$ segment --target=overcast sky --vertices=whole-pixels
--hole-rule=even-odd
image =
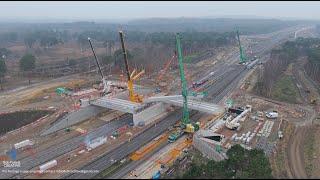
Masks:
[[[16,19],[20,20],[29,19],[48,19],[77,20],[99,20],[104,19],[108,20],[117,19],[132,19],[139,18],[162,17],[201,17],[224,16],[232,16],[237,15],[246,16],[248,15],[275,18],[289,18],[312,19],[320,19],[320,2],[312,1],[303,1],[299,2],[295,1],[266,1],[262,2],[242,1],[223,1],[215,2],[205,1],[199,2],[163,1],[153,2],[135,1],[137,2],[125,1],[120,2],[112,1],[90,1],[86,2],[82,1],[77,2],[75,1],[60,1],[53,2],[47,1],[12,1],[14,2],[6,1],[7,2],[0,1],[0,20],[11,19]]]

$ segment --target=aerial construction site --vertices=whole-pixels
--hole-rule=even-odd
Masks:
[[[216,23],[210,33],[206,29],[212,25],[199,23],[199,29],[189,32],[188,25],[194,26],[192,20],[185,20],[185,26],[173,25],[164,25],[168,20],[150,19],[115,28],[112,24],[79,23],[51,24],[39,25],[39,29],[26,28],[29,34],[21,33],[16,40],[1,43],[0,75],[1,80],[0,103],[0,155],[2,163],[0,178],[67,179],[144,179],[205,177],[210,178],[253,178],[244,174],[250,171],[257,178],[320,178],[320,141],[315,138],[320,132],[319,120],[320,116],[320,88],[318,51],[313,49],[319,46],[320,27],[313,22],[306,21],[283,24],[277,22],[261,28],[258,21],[250,20],[239,21],[231,19],[224,22],[216,19],[209,20]],[[247,160],[238,160],[247,164],[234,171],[232,175],[223,174],[219,167],[230,168],[234,157],[242,157],[242,153],[248,153]],[[7,29],[1,29],[0,36],[17,27],[9,25]],[[263,167],[255,167],[254,162],[261,162]],[[6,68],[1,69],[1,60],[6,64]],[[33,68],[29,60],[34,58]],[[171,21],[179,23],[180,18]],[[58,37],[56,41],[51,41],[53,37]],[[19,41],[21,36],[25,36],[24,40]]]

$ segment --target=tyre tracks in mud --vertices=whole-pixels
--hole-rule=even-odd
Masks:
[[[288,143],[287,152],[288,169],[288,178],[300,178],[298,179],[304,178],[308,178],[307,175],[305,167],[304,158],[304,144],[307,132],[310,127],[311,126],[298,126],[296,127],[295,128],[294,133],[291,135]]]

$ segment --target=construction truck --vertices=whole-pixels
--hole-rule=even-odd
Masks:
[[[72,92],[66,88],[64,87],[60,87],[56,88],[56,94],[59,95],[72,95]]]
[[[116,138],[119,136],[119,132],[116,130],[112,132],[112,136]]]
[[[233,116],[230,116],[226,119],[225,124],[226,127],[232,130],[235,130],[239,128],[240,126],[239,120],[243,118],[246,118],[244,117],[248,114],[247,113],[251,112],[252,107],[251,105],[247,105],[244,111],[239,115],[232,120],[231,121],[232,117]]]
[[[278,112],[274,111],[272,112],[266,112],[266,117],[270,119],[274,119],[278,118]]]
[[[161,93],[161,89],[158,87],[156,87],[155,92],[156,93]]]
[[[283,138],[283,132],[279,130],[278,133],[278,138],[281,139]]]
[[[233,122],[232,119],[231,121],[232,116],[229,116],[226,120],[225,124],[227,128],[231,129],[232,130],[236,130],[240,125],[241,124],[237,122],[239,121],[234,121],[239,119],[234,118]]]
[[[192,87],[195,88],[197,88],[208,82],[210,79],[214,74],[214,72],[210,72],[210,73],[198,81],[192,83]]]
[[[174,142],[184,134],[184,131],[180,128],[178,128],[174,130],[175,131],[171,133],[168,138],[168,142],[170,143]]]

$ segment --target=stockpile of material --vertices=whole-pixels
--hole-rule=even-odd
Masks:
[[[260,136],[270,137],[269,136],[270,134],[273,126],[274,124],[274,122],[272,121],[267,120],[260,131],[259,131],[257,135]]]

